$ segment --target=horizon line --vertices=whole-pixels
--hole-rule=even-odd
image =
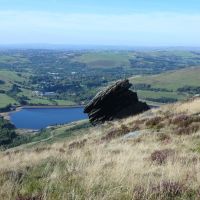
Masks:
[[[1,44],[0,42],[0,48],[14,48],[18,49],[25,48],[25,49],[29,48],[29,49],[33,48],[44,49],[61,48],[68,48],[72,47],[77,48],[95,48],[93,47],[104,48],[143,48],[149,49],[153,48],[168,48],[177,49],[175,48],[182,49],[200,49],[200,46],[188,45],[173,45],[175,46],[169,45],[147,45],[126,45],[108,44],[72,44],[62,43],[64,44],[58,43],[13,43]]]

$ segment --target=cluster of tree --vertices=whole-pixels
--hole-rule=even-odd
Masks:
[[[140,83],[138,84],[133,84],[134,89],[137,90],[147,90],[151,89],[151,85],[149,84],[144,83]]]
[[[22,93],[21,86],[14,84],[13,84],[11,89],[5,93],[7,94],[7,95],[13,98],[18,102],[19,102],[20,105],[26,105],[28,104],[28,100],[30,100],[29,98],[23,95],[24,96],[18,96],[18,95],[21,91]],[[7,109],[9,106],[8,104]]]
[[[28,135],[30,134],[22,135],[18,135],[15,130],[16,130],[15,126],[12,124],[7,120],[6,120],[2,117],[0,117],[0,147],[5,149],[18,146],[22,144],[27,143],[31,141],[31,139],[35,137],[35,135]]]
[[[132,59],[129,60],[131,67],[137,70],[141,70],[144,72],[142,73],[147,73],[151,74],[160,73],[164,71],[170,70],[179,69],[189,66],[196,66],[200,64],[200,62],[199,58],[196,58],[188,56],[184,56],[176,54],[177,53],[172,54],[168,52],[166,52],[158,51],[158,52],[151,54],[151,52],[144,53],[146,52],[139,53]]]
[[[173,103],[178,101],[179,100],[175,98],[165,97],[162,97],[158,98],[146,98],[146,100],[155,102],[164,103]]]
[[[15,126],[12,124],[7,120],[3,119],[3,117],[0,117],[0,146],[5,146],[11,144],[13,141],[17,136],[16,132],[15,131]]]
[[[177,91],[183,93],[196,94],[200,94],[200,86],[183,86],[185,87],[178,88]]]
[[[9,104],[4,107],[0,108],[0,112],[9,112],[11,109],[12,106],[13,105]]]
[[[6,84],[5,83],[5,81],[1,80],[0,81],[0,85]]]
[[[5,94],[7,92],[4,90],[0,90],[0,91],[1,94]]]
[[[9,96],[14,97],[20,92],[21,92],[23,91],[19,88],[21,87],[15,84],[13,84],[12,87],[7,93]]]
[[[158,92],[172,92],[172,90],[169,90],[165,88],[151,88],[153,87],[149,84],[141,83],[137,84],[135,84],[133,85],[135,90],[144,90]]]
[[[15,98],[18,103],[19,101],[19,104],[23,106],[24,105],[28,105],[28,101],[31,100],[29,98],[23,95],[24,96],[16,96]]]

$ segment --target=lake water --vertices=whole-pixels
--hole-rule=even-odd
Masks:
[[[10,119],[13,124],[18,128],[27,129],[33,129],[37,130],[42,128],[46,128],[47,126],[59,124],[69,123],[75,121],[88,118],[87,117],[87,115],[83,113],[83,108],[81,107],[76,107],[74,108],[24,108],[17,112],[14,112],[10,114]]]

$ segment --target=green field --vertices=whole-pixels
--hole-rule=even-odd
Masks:
[[[29,104],[48,105],[62,105],[69,106],[74,105],[76,104],[72,101],[66,100],[51,100],[46,97],[38,97],[33,95],[31,89],[25,89],[24,87],[24,83],[29,80],[28,79],[30,75],[31,74],[25,73],[17,73],[13,71],[5,70],[0,70],[0,80],[4,81],[6,83],[4,84],[0,84],[0,90],[7,92],[8,91],[12,88],[13,84],[16,84],[20,86],[21,88],[21,92],[18,93],[17,96],[20,97],[24,96],[28,98],[29,99],[28,102]],[[2,108],[8,105],[9,104],[13,104],[18,103],[15,99],[11,97],[6,94],[1,94],[0,92],[0,108]]]
[[[139,76],[130,78],[131,83],[136,84],[150,84],[152,88],[157,88],[170,90],[170,92],[165,92],[161,91],[155,92],[157,91],[141,90],[137,90],[138,94],[141,99],[152,98],[162,98],[160,97],[173,98],[178,99],[179,100],[188,98],[188,94],[181,94],[177,92],[177,89],[186,86],[194,86],[199,87],[200,85],[200,67],[194,67],[196,68],[185,69],[174,71],[163,73],[158,75],[146,76]]]
[[[200,67],[195,67],[197,68],[193,68],[180,70],[169,72],[164,73],[162,74],[150,76],[146,76],[133,78],[129,79],[134,83],[142,83],[151,84],[153,87],[158,88],[163,88],[175,90],[185,85],[196,86],[200,86]]]
[[[14,99],[10,97],[5,94],[0,94],[0,108],[7,106],[9,104],[13,104],[17,103]]]
[[[80,56],[75,58],[76,61],[84,63],[89,67],[92,68],[103,68],[101,67],[109,68],[126,66],[130,66],[130,64],[129,60],[133,54],[132,53],[122,52],[90,52],[92,53],[87,53],[83,54]]]
[[[0,70],[0,80],[6,81],[5,82],[5,84],[0,84],[0,90],[6,90],[6,91],[11,88],[11,87],[13,83],[23,83],[21,82],[25,81],[26,77],[20,77],[16,72],[7,70]]]
[[[21,55],[10,56],[4,55],[0,55],[0,63],[14,63],[18,62],[19,63],[26,63],[30,61],[26,58],[19,56]]]

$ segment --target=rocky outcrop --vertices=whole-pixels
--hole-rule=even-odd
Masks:
[[[99,123],[101,123],[115,119],[118,119],[126,117],[140,113],[149,109],[149,106],[145,103],[139,101],[138,98],[137,93],[130,90],[131,85],[128,80],[123,80],[117,82],[106,89],[98,93],[85,108],[84,111],[86,114],[87,112],[91,123],[95,125]]]

